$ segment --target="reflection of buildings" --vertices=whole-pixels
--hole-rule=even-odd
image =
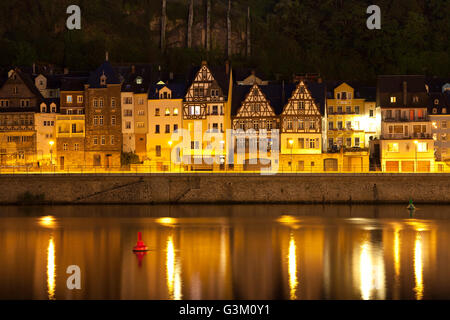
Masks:
[[[49,216],[41,219],[4,218],[0,227],[0,246],[5,249],[0,257],[0,298],[13,298],[100,299],[346,299],[420,299],[445,297],[450,286],[450,278],[445,270],[450,260],[448,247],[450,227],[447,223],[438,227],[432,223],[413,219],[395,222],[366,219],[345,219],[333,221],[324,218],[285,216],[281,219],[276,219],[240,217],[228,219],[220,218],[189,218],[137,219],[131,224],[118,219],[76,218],[53,219]],[[66,267],[73,264],[79,265],[82,273],[82,290],[66,290]],[[144,258],[141,267],[132,251],[137,231],[142,231],[144,240],[151,250]]]

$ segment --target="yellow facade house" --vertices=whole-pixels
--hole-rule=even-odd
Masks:
[[[180,170],[180,167],[173,164],[176,160],[181,161],[181,147],[176,151],[177,159],[172,159],[172,151],[179,142],[172,139],[172,134],[182,128],[182,117],[183,99],[185,92],[185,88],[184,84],[172,83],[167,83],[160,81],[155,85],[150,88],[148,99],[148,131],[146,139],[147,145],[147,154],[145,163],[150,165],[153,170],[163,171]]]

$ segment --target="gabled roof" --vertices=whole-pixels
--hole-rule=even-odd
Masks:
[[[186,93],[186,85],[183,83],[165,83],[164,85],[162,84],[156,84],[151,86],[149,90],[148,97],[148,99],[159,99],[159,92],[162,88],[166,87],[172,91],[172,99],[182,99],[185,97]]]
[[[403,82],[407,82],[407,88],[408,92],[421,93],[426,92],[425,81],[425,75],[383,75],[378,77],[377,86],[380,93],[386,93],[403,92]]]
[[[326,86],[324,83],[320,83],[313,81],[304,81],[305,85],[307,88],[319,109],[321,115],[324,115],[326,102]]]
[[[227,75],[227,69],[226,65],[218,66],[213,66],[207,65],[208,69],[211,71],[212,75],[217,82],[221,89],[225,97],[228,97],[229,85],[231,73],[231,66],[229,67],[229,71]],[[189,78],[189,86],[191,86],[195,78],[195,77],[200,70],[202,66],[194,66],[196,67],[192,67],[189,73],[188,80]]]
[[[258,86],[261,91],[265,96],[269,102],[270,105],[273,109],[276,115],[280,115],[282,113],[284,106],[292,95],[292,94],[296,87],[292,82],[287,84],[271,84]],[[235,116],[245,99],[247,95],[250,91],[253,85],[234,85],[233,88],[232,106],[231,115]]]
[[[107,87],[105,86],[101,86],[100,83],[100,79],[104,74],[106,77],[106,83],[107,85],[114,84],[121,84],[121,83],[118,76],[109,62],[110,61],[104,61],[101,66],[95,71],[90,74],[88,82],[90,88],[96,88]]]
[[[327,93],[327,99],[333,99],[334,95],[334,90],[338,87],[345,83],[354,89],[354,99],[364,99],[367,101],[371,101],[376,102],[376,93],[377,89],[376,87],[366,83],[361,83],[353,81],[326,81]]]

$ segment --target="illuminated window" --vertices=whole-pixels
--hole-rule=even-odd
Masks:
[[[170,116],[170,110],[171,109],[167,108],[165,110],[165,116]]]
[[[417,143],[417,151],[420,152],[427,152],[428,150],[428,143],[424,142],[421,142]]]
[[[173,113],[173,115],[178,115],[178,108],[174,108]]]
[[[116,125],[116,117],[117,116],[113,115],[111,117],[111,125],[114,126]]]
[[[65,143],[63,145],[63,150],[66,151],[68,150],[68,145],[69,144]]]
[[[398,143],[388,143],[388,152],[399,152],[399,147]]]
[[[137,122],[136,126],[137,124],[137,128],[144,128],[145,124],[144,126],[144,122]]]
[[[142,84],[143,81],[142,77],[137,77],[136,80],[136,84]]]
[[[414,96],[413,99],[413,103],[418,103],[419,99],[418,96]]]
[[[115,108],[116,106],[116,99],[115,98],[111,98],[111,108]]]
[[[99,101],[99,107],[102,108],[103,108],[104,104],[104,102],[103,98],[100,98]]]
[[[83,96],[79,95],[77,97],[77,102],[79,103],[83,103]]]
[[[98,140],[97,136],[94,136],[93,139],[93,143],[94,145],[98,145]]]
[[[106,141],[106,137],[105,136],[101,136],[101,145],[105,145]]]
[[[103,116],[99,116],[99,124],[102,126],[104,122],[104,117]]]
[[[396,97],[395,96],[391,96],[390,98],[390,102],[392,103],[396,103]]]
[[[94,116],[93,119],[93,124],[94,126],[98,125],[98,116]]]
[[[98,107],[98,100],[97,99],[93,99],[93,107],[96,108]]]
[[[66,102],[68,103],[72,103],[73,101],[72,95],[67,95],[66,98]]]
[[[74,145],[74,150],[77,151],[79,150],[79,145],[80,144],[76,143]]]

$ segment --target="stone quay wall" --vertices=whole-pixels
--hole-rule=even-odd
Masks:
[[[206,174],[59,174],[0,175],[0,204],[157,204],[170,203],[175,204],[256,203],[370,203],[408,203],[410,198],[416,203],[450,204],[450,174],[281,174],[265,176],[257,174]]]

